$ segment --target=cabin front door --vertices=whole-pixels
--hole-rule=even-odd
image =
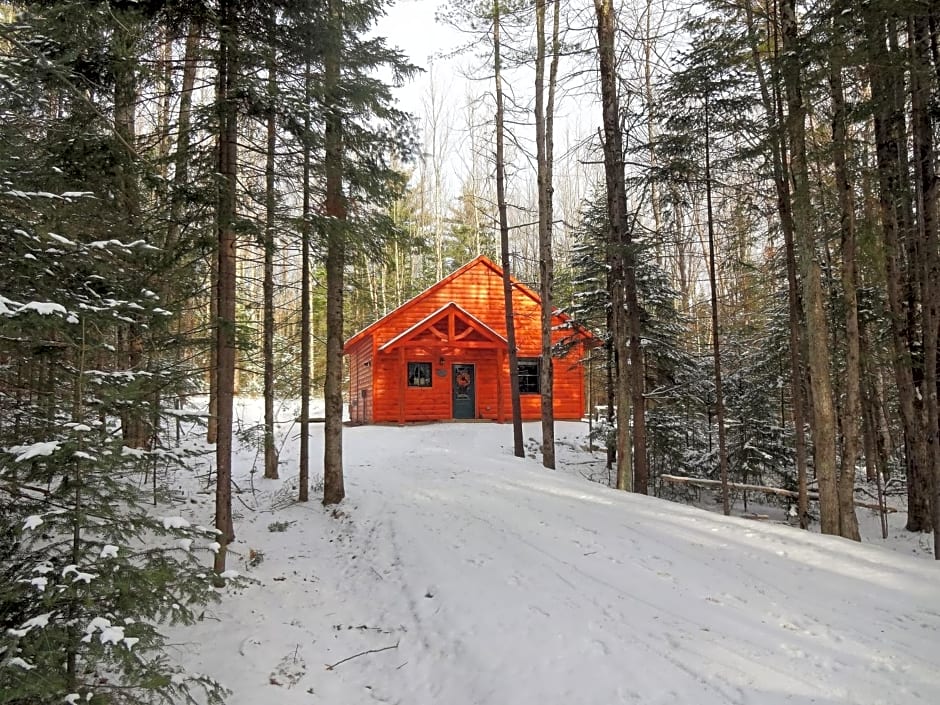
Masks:
[[[453,418],[458,419],[470,419],[475,418],[475,365],[462,363],[452,365],[452,376]]]

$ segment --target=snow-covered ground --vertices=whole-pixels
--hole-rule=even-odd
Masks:
[[[511,454],[511,426],[482,423],[344,428],[347,500],[336,509],[290,503],[296,481],[297,427],[283,424],[282,481],[261,480],[257,444],[242,445],[236,467],[241,494],[235,499],[237,541],[228,564],[257,581],[227,594],[195,628],[174,632],[174,655],[190,669],[217,677],[231,690],[230,705],[399,703],[410,705],[553,705],[791,703],[904,705],[940,701],[940,565],[882,547],[820,536],[782,525],[730,518],[665,501],[619,493],[581,478],[579,470],[591,458],[579,448],[584,425],[558,423],[560,470],[548,472],[534,458],[516,459]],[[193,481],[180,486],[187,499],[180,510],[203,523],[212,521],[212,495]],[[311,426],[315,477],[322,450],[322,426]],[[241,419],[249,426],[258,406],[244,406]],[[538,437],[538,424],[526,424],[526,439]]]

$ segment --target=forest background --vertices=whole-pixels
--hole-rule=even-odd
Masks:
[[[1,658],[49,669],[50,679],[19,679],[5,691],[29,698],[50,687],[74,694],[96,658],[123,670],[138,688],[176,687],[159,658],[112,662],[111,638],[158,646],[160,618],[193,618],[181,605],[212,598],[208,588],[225,575],[226,547],[231,538],[232,395],[263,394],[265,475],[296,471],[279,465],[272,427],[275,398],[301,397],[300,498],[309,500],[309,398],[325,398],[324,503],[342,501],[343,340],[478,254],[486,254],[606,341],[586,362],[598,431],[621,489],[662,495],[675,475],[718,482],[727,513],[736,483],[772,486],[793,493],[799,524],[857,540],[856,503],[903,499],[909,531],[940,533],[940,457],[937,342],[940,319],[937,152],[940,99],[940,10],[929,0],[667,2],[484,2],[440,7],[438,18],[455,32],[464,96],[443,89],[455,79],[431,65],[415,119],[397,106],[392,87],[406,83],[419,69],[374,29],[387,6],[382,0],[60,2],[0,3],[0,259],[5,276],[0,301],[0,527],[4,535]],[[217,460],[214,578],[189,553],[141,548],[159,536],[176,543],[201,530],[153,519],[132,480],[145,471],[159,497],[158,464],[187,462],[164,443],[191,394],[210,394],[207,432]],[[93,649],[75,624],[110,614]],[[552,416],[543,414],[542,456],[554,465]],[[543,344],[541,389],[551,390],[552,349]],[[132,601],[137,579],[154,591],[147,610]],[[103,558],[122,561],[105,581],[92,567]],[[118,615],[134,612],[135,625],[118,626]]]

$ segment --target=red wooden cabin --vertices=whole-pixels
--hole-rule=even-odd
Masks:
[[[352,423],[399,422],[460,419],[489,419],[501,422],[511,419],[511,407],[502,269],[481,255],[349,339],[343,348],[349,359],[349,412]],[[540,298],[532,289],[513,281],[513,308],[519,363],[522,416],[528,420],[540,418],[539,368],[540,342]],[[579,361],[584,358],[584,347],[595,341],[589,333],[581,331],[565,356],[554,360],[554,411],[556,419],[581,419],[585,409],[585,378]],[[558,329],[570,320],[560,312],[553,317],[554,342],[573,336],[571,328]]]

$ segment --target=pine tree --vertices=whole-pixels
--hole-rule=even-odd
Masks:
[[[107,111],[121,101],[114,80],[136,83],[140,74],[133,62],[118,69],[111,64],[136,56],[133,45],[115,52],[115,38],[135,26],[143,37],[151,18],[117,18],[101,3],[92,11],[66,2],[24,11],[2,29],[8,51],[0,68],[4,83],[0,107],[0,264],[6,273],[0,303],[0,519],[6,543],[0,557],[0,619],[0,703],[115,702],[194,702],[193,685],[204,686],[211,701],[219,701],[220,689],[208,679],[188,675],[162,655],[161,623],[194,621],[200,606],[216,596],[196,551],[216,548],[214,533],[164,513],[157,474],[180,459],[151,445],[161,423],[159,398],[183,385],[172,344],[172,317],[178,301],[161,299],[156,282],[169,277],[181,282],[193,274],[146,240],[161,240],[168,229],[157,208],[153,219],[138,219],[160,169],[138,150],[134,133],[114,128]],[[129,329],[147,344],[129,354]],[[143,421],[148,429],[147,439],[125,426]],[[158,504],[157,510],[144,508],[144,500]]]
[[[340,502],[345,495],[342,461],[342,397],[345,279],[348,253],[355,249],[376,254],[396,232],[388,215],[390,206],[402,193],[405,179],[397,167],[412,148],[410,117],[394,107],[389,85],[374,76],[379,69],[390,71],[394,82],[401,82],[415,71],[399,51],[387,47],[383,38],[367,36],[383,9],[383,2],[363,0],[349,3],[304,3],[290,7],[298,26],[316,33],[308,53],[298,52],[304,62],[309,60],[319,80],[315,82],[310,103],[303,110],[312,110],[314,132],[300,125],[296,129],[301,139],[312,140],[313,159],[311,174],[319,181],[322,206],[312,209],[321,215],[312,218],[312,225],[319,236],[318,251],[326,274],[326,342],[324,454],[324,504]]]
[[[693,387],[697,372],[694,360],[684,348],[685,323],[676,308],[678,293],[671,286],[668,275],[656,262],[650,242],[639,240],[637,244],[637,293],[642,325],[641,334],[644,345],[644,365],[645,385],[653,402],[648,415],[650,467],[670,472],[684,472],[687,466],[684,458],[691,453],[696,436],[690,434],[689,414],[695,397],[700,395]],[[574,302],[566,311],[578,325],[599,333],[605,341],[604,349],[592,352],[597,368],[615,370],[612,359],[611,299],[607,279],[608,274],[605,265],[608,231],[605,195],[600,191],[584,203],[575,236],[576,240],[572,258]],[[601,430],[604,434],[615,426],[612,405],[607,401],[609,416]],[[610,448],[615,446],[615,437],[604,437]],[[651,472],[650,479],[655,482],[656,473]]]

